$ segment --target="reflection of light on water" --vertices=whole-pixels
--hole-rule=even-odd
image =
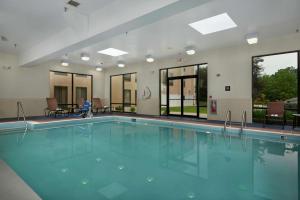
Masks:
[[[211,132],[210,131],[206,131],[206,134],[210,134]]]
[[[118,167],[119,170],[123,170],[125,167],[126,166],[120,165]]]
[[[88,180],[86,179],[84,179],[81,181],[82,185],[87,185],[88,184]]]
[[[194,199],[195,197],[195,193],[191,192],[190,191],[187,195],[188,198],[190,199]]]
[[[65,168],[61,169],[62,174],[63,173],[66,173],[68,170],[68,168]]]
[[[144,125],[148,125],[148,123],[144,123]]]
[[[102,159],[98,157],[97,159],[96,157],[96,162],[98,162],[98,163],[102,161]]]
[[[154,181],[154,177],[147,177],[146,179],[148,183],[150,183]]]

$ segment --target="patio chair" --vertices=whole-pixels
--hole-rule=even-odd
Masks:
[[[58,107],[58,104],[56,98],[46,98],[47,104],[47,108],[45,109],[45,115],[51,116],[49,115],[53,114],[56,117],[57,114],[61,114],[61,115],[65,114],[69,114],[68,110],[63,109]],[[46,114],[47,110],[48,112],[48,114]]]
[[[96,112],[96,114],[100,111],[98,110],[103,110],[101,111],[106,112],[107,109],[109,109],[109,107],[105,106],[104,107],[100,98],[93,98],[92,103],[93,107],[92,107],[94,112]]]
[[[265,123],[266,125],[269,121],[269,119],[274,119],[283,121],[282,122],[282,126],[283,130],[286,123],[286,119],[284,106],[284,102],[283,101],[280,101],[276,102],[269,102],[267,105],[267,109],[265,117],[264,126],[265,128]]]

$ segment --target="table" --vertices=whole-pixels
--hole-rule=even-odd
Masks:
[[[68,110],[69,113],[74,113],[74,111],[77,107],[78,109],[78,104],[58,104],[58,106],[67,110]]]

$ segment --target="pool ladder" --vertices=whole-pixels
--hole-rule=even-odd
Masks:
[[[27,123],[25,114],[22,103],[21,101],[17,101],[17,119],[19,122],[20,118],[20,112],[21,112],[23,120],[25,124],[25,131],[27,131],[28,127],[28,123]]]
[[[245,127],[246,129],[247,121],[247,115],[246,111],[243,111],[242,114],[241,127],[240,132],[242,133],[244,129]]]
[[[224,124],[224,132],[225,132],[228,126],[228,121],[229,123],[229,127],[231,127],[232,121],[231,115],[231,111],[229,109],[226,113],[226,118]]]

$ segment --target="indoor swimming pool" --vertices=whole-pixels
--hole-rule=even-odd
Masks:
[[[0,159],[6,162],[43,200],[97,200],[102,199],[131,200],[135,199],[180,200],[188,199],[215,200],[231,200],[235,199],[254,200],[278,199],[295,200],[299,199],[299,141],[293,138],[272,137],[266,133],[252,133],[247,131],[240,135],[237,131],[222,132],[220,128],[205,126],[186,125],[178,123],[162,122],[158,120],[139,120],[123,117],[125,118],[108,118],[104,120],[81,120],[65,122],[38,124],[33,124],[30,131],[3,132],[0,136]]]

